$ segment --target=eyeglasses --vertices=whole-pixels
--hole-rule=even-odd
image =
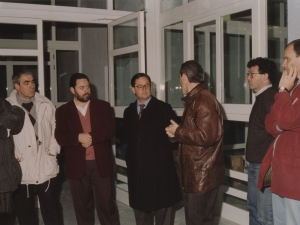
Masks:
[[[135,86],[139,91],[144,90],[142,89],[149,90],[151,86],[150,84],[149,84],[145,84],[147,85],[141,85]]]
[[[246,74],[248,78],[250,75],[251,80],[252,79],[254,74],[260,74],[262,73],[257,73],[249,72]]]

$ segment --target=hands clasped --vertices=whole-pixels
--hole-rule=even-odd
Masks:
[[[169,126],[165,128],[166,133],[169,137],[170,138],[174,138],[175,136],[176,129],[177,129],[179,125],[175,122],[176,121],[171,120],[170,119],[171,125],[169,125]]]
[[[90,134],[88,133],[80,133],[78,137],[79,142],[81,143],[84,148],[89,148],[87,147],[91,146],[92,142],[92,138]]]

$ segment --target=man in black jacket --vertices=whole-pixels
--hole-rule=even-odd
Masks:
[[[127,145],[127,150],[126,157],[128,180],[129,202],[134,211],[137,225],[154,225],[154,218],[157,225],[170,225],[174,223],[174,211],[172,207],[181,200],[181,194],[179,182],[174,163],[172,151],[175,148],[169,140],[164,128],[170,124],[170,119],[175,119],[175,114],[170,105],[157,99],[151,95],[151,80],[149,76],[143,73],[137,73],[131,80],[131,88],[137,99],[134,103],[131,103],[129,107],[125,109],[124,114],[123,126],[124,130],[124,139]]]
[[[21,181],[22,174],[21,169],[19,163],[15,157],[14,152],[14,147],[12,135],[16,134],[20,132],[23,126],[25,113],[22,109],[16,106],[11,106],[9,102],[0,97],[0,224],[2,225],[9,224],[11,219],[12,219],[10,214],[12,202],[11,196],[13,191],[17,189]]]

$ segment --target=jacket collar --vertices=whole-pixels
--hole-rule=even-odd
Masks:
[[[182,98],[183,105],[185,106],[190,104],[193,99],[194,99],[196,95],[204,89],[205,89],[205,85],[202,83],[200,83],[189,92],[188,91],[187,95]]]

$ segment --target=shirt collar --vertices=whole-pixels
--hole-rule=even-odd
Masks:
[[[267,85],[260,89],[258,92],[254,93],[256,97],[262,93],[267,89],[273,86],[271,85],[273,84],[268,84],[270,85]]]
[[[139,103],[141,102],[137,101],[137,106],[139,107],[140,104],[144,104],[145,105],[144,108],[144,110],[147,106],[152,97],[151,95],[144,103]]]
[[[75,98],[74,101],[76,107],[84,117],[86,113],[90,102],[90,100],[87,102],[88,103],[84,105],[86,106],[82,107],[76,104]]]

